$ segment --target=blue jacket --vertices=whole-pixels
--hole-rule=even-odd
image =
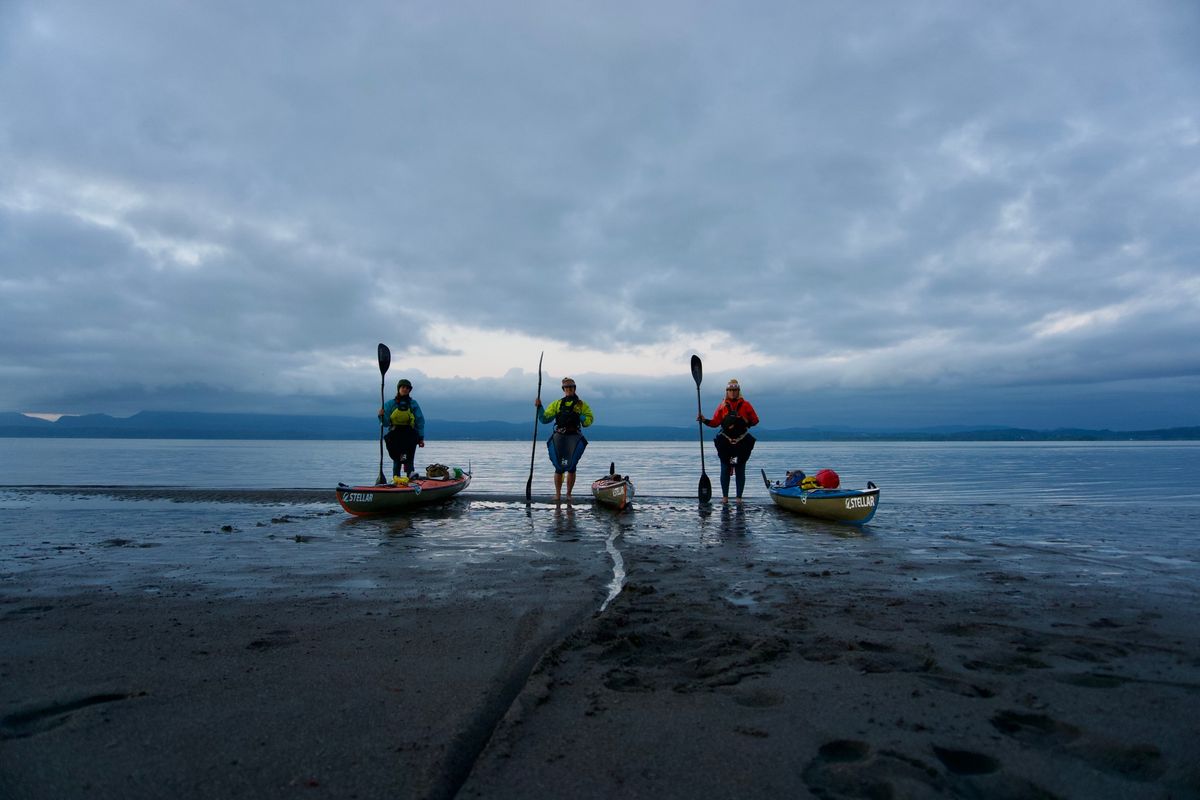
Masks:
[[[412,417],[411,425],[415,428],[418,438],[423,439],[424,435],[425,420],[422,411],[418,402],[410,396],[408,400],[410,404],[410,410]],[[394,427],[391,420],[391,415],[397,408],[397,404],[394,398],[387,401],[383,407],[384,413],[379,418],[381,424],[385,424],[390,428]]]

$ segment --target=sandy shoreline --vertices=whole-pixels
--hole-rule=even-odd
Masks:
[[[449,797],[460,785],[496,721],[504,714],[540,656],[595,610],[599,579],[589,579],[572,594],[536,585],[448,603],[374,602],[342,596],[293,597],[283,601],[214,597],[202,587],[147,598],[104,592],[30,600],[5,595],[0,603],[0,710],[0,795],[6,798],[287,796],[299,788],[316,797]]]
[[[749,563],[726,565],[765,578],[751,608],[731,601],[727,584],[714,583],[694,568],[693,559],[662,552],[631,559],[631,584],[605,615],[594,618],[545,657],[464,787],[464,796],[689,797],[802,796],[829,797],[1188,797],[1200,794],[1200,773],[1193,758],[1200,725],[1200,651],[1189,611],[1082,592],[1037,591],[1007,598],[999,587],[982,585],[977,592],[913,591],[877,574],[850,575],[833,565],[785,574]]]
[[[427,595],[392,591],[406,573],[379,576],[380,588],[362,594],[288,588],[237,598],[202,582],[168,587],[31,593],[30,575],[0,586],[0,795],[6,798],[439,797],[1197,797],[1200,793],[1194,743],[1200,740],[1200,632],[1194,622],[1195,596],[1090,586],[1059,570],[1034,580],[978,558],[932,563],[890,552],[882,539],[792,564],[759,557],[744,532],[730,528],[710,546],[683,548],[650,532],[617,538],[627,578],[623,592],[599,614],[612,575],[601,546],[575,531],[550,555],[509,554],[483,562],[458,564]]]

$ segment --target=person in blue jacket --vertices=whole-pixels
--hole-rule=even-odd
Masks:
[[[576,466],[588,443],[581,430],[594,422],[594,415],[587,403],[577,396],[575,380],[566,376],[562,381],[563,397],[554,401],[543,410],[540,396],[534,401],[540,413],[540,421],[545,424],[554,423],[554,431],[547,441],[548,455],[555,469],[555,501],[560,503],[564,475],[566,475],[567,497],[569,503],[576,478]]]
[[[424,436],[425,420],[419,404],[411,395],[412,383],[407,379],[399,379],[395,398],[387,401],[378,413],[379,423],[388,425],[389,429],[384,439],[389,455],[393,461],[393,481],[395,482],[417,471],[414,462],[416,447],[424,447]]]

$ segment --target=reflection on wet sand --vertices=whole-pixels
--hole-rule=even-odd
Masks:
[[[555,504],[552,520],[551,531],[555,535],[574,534],[577,532],[576,525],[576,510],[574,504],[570,503]]]

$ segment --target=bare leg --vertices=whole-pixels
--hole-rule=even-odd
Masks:
[[[563,480],[563,474],[556,472],[554,477],[555,489],[555,501],[556,503],[561,501],[561,492]]]
[[[576,473],[572,472],[567,474],[567,496],[568,502],[570,502],[572,493],[576,478]]]

